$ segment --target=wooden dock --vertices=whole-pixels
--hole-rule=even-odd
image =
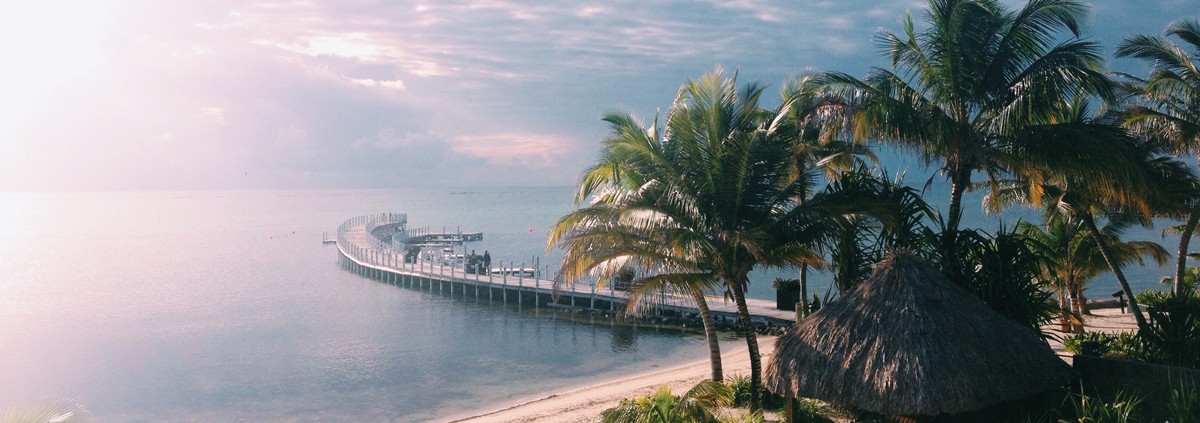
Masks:
[[[537,277],[527,277],[523,274],[479,274],[467,272],[465,268],[428,261],[405,262],[403,251],[386,240],[377,238],[367,229],[406,223],[406,215],[389,213],[351,218],[338,227],[336,242],[342,266],[361,275],[388,283],[434,293],[514,304],[520,307],[569,307],[623,313],[628,303],[628,293],[613,288],[611,283],[600,289],[595,282],[562,284],[556,288],[553,281]],[[685,296],[664,294],[644,297],[640,313],[654,316],[693,317],[698,313],[693,302]],[[789,326],[795,322],[795,312],[775,309],[772,300],[746,299],[752,318],[757,325],[776,326]],[[736,305],[720,296],[709,296],[708,304],[715,321],[736,322]],[[501,267],[524,267],[522,264],[497,260],[492,263]]]

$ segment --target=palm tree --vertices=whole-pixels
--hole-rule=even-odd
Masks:
[[[610,196],[601,196],[592,204],[574,211],[560,219],[551,232],[551,245],[560,244],[566,247],[562,275],[572,280],[594,270],[598,275],[598,281],[607,281],[628,270],[645,269],[642,273],[649,274],[634,281],[628,300],[627,311],[636,311],[642,303],[641,299],[651,293],[666,292],[682,294],[694,302],[701,319],[709,350],[712,381],[723,381],[723,371],[718,337],[705,294],[718,288],[720,284],[711,273],[701,272],[697,257],[688,255],[686,251],[674,251],[658,234],[675,230],[667,221],[649,220],[640,225],[630,225],[623,221],[629,213],[624,207],[637,207]]]
[[[1029,168],[1087,169],[1093,152],[1069,141],[1078,138],[1061,136],[1079,129],[1047,124],[1043,117],[1061,105],[1060,100],[1080,94],[1111,95],[1111,82],[1101,70],[1101,48],[1096,43],[1080,40],[1080,27],[1088,8],[1084,3],[1073,0],[1032,0],[1019,10],[1011,11],[995,0],[930,0],[926,18],[927,28],[918,32],[911,16],[904,17],[902,33],[883,32],[879,38],[891,61],[891,69],[875,68],[863,81],[844,73],[828,72],[813,82],[835,99],[826,106],[850,115],[855,139],[883,139],[918,153],[928,163],[938,162],[951,185],[949,209],[941,241],[947,255],[958,232],[962,211],[962,198],[977,171],[994,180],[1005,173],[1018,174]]]
[[[627,305],[630,310],[635,310],[646,293],[666,290],[682,293],[693,300],[697,307],[709,349],[712,381],[723,381],[720,347],[715,326],[704,294],[721,286],[712,273],[703,271],[700,261],[705,257],[692,250],[676,248],[667,237],[680,232],[677,224],[654,210],[641,207],[642,198],[632,195],[659,172],[670,170],[670,163],[666,163],[660,134],[655,130],[643,130],[638,122],[629,115],[609,114],[604,118],[613,129],[606,141],[602,160],[584,173],[575,201],[577,206],[591,200],[589,205],[577,209],[560,219],[550,231],[548,248],[558,245],[566,249],[558,282],[570,282],[589,273],[596,273],[600,284],[617,276],[621,271],[642,268],[644,274],[651,274],[635,283]]]
[[[660,386],[654,394],[644,397],[622,400],[619,406],[605,410],[600,417],[603,423],[683,423],[687,422],[714,423],[721,422],[715,413],[719,408],[731,405],[734,399],[733,391],[726,384],[710,380],[699,383],[682,396],[673,395],[667,384]]]
[[[1187,18],[1175,22],[1167,28],[1163,36],[1140,35],[1128,38],[1119,44],[1116,51],[1116,57],[1135,57],[1151,63],[1150,75],[1146,80],[1127,75],[1123,75],[1141,98],[1140,104],[1131,105],[1126,112],[1124,123],[1135,130],[1148,135],[1162,138],[1171,142],[1178,153],[1200,153],[1200,18]],[[1175,281],[1183,281],[1189,242],[1200,219],[1200,202],[1193,199],[1189,207],[1176,255]],[[1191,54],[1171,41],[1167,36],[1174,36],[1190,46]],[[1181,295],[1184,287],[1179,283],[1174,283],[1172,292]]]
[[[579,209],[562,218],[551,233],[550,244],[565,247],[561,281],[569,282],[618,261],[634,259],[691,277],[704,274],[719,282],[736,305],[741,332],[747,343],[751,366],[752,410],[761,409],[761,356],[746,300],[748,273],[757,265],[777,266],[824,265],[824,261],[813,245],[828,237],[839,219],[851,214],[870,211],[879,205],[871,201],[872,181],[846,185],[841,190],[816,193],[800,203],[817,177],[815,170],[796,175],[789,142],[776,131],[789,103],[785,102],[773,113],[757,106],[763,89],[753,83],[738,91],[735,76],[726,78],[720,68],[683,85],[666,119],[666,129],[659,131],[657,124],[643,130],[629,115],[607,115],[614,132],[606,141],[599,163],[584,172],[577,197],[607,204],[598,211],[593,207]],[[592,230],[602,230],[601,236],[591,237]]]
[[[878,165],[879,160],[868,146],[839,138],[841,126],[846,124],[844,117],[825,113],[820,106],[823,100],[816,97],[817,93],[810,88],[813,75],[805,75],[789,82],[780,92],[789,106],[779,118],[776,133],[790,140],[794,162],[793,172],[798,177],[817,171],[823,172],[825,181],[835,182],[846,174],[854,172],[865,176],[867,164]],[[808,264],[800,264],[798,277],[800,288],[801,306],[799,310],[801,318],[809,312],[808,288]],[[853,233],[858,226],[853,222],[847,222],[838,238],[854,237]],[[802,203],[815,193],[811,190],[798,194],[797,202]],[[850,269],[850,266],[839,266],[835,263],[834,269]],[[846,251],[846,256],[853,255],[858,252]],[[835,254],[836,261],[839,257]]]
[[[1018,231],[1029,238],[1032,247],[1046,259],[1041,278],[1060,289],[1060,305],[1063,321],[1068,322],[1068,311],[1081,318],[1087,314],[1083,292],[1088,282],[1110,269],[1099,252],[1092,234],[1081,219],[1050,209],[1045,218],[1044,229],[1027,222],[1018,222]],[[1148,256],[1160,264],[1165,263],[1168,256],[1167,251],[1156,243],[1144,241],[1121,241],[1120,235],[1133,222],[1128,216],[1112,215],[1100,230],[1107,243],[1122,266],[1133,263],[1144,264],[1143,257]],[[1075,326],[1075,332],[1082,332],[1083,326]],[[1069,295],[1070,303],[1065,302]]]
[[[1016,181],[998,181],[984,203],[992,210],[1013,202],[1021,202],[1050,208],[1078,219],[1089,234],[1099,253],[1117,280],[1129,302],[1130,309],[1140,327],[1145,327],[1146,321],[1122,268],[1123,262],[1095,221],[1097,216],[1128,216],[1149,227],[1155,214],[1170,210],[1176,199],[1194,197],[1195,187],[1200,185],[1195,173],[1169,153],[1165,145],[1154,139],[1138,139],[1125,129],[1115,125],[1113,113],[1095,113],[1086,98],[1076,97],[1045,117],[1046,123],[1074,129],[1062,134],[1066,143],[1081,145],[1092,151],[1092,168],[1025,167]]]

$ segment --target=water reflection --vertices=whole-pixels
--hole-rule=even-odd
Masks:
[[[637,351],[637,328],[633,326],[616,324],[612,326],[611,351],[619,353]]]

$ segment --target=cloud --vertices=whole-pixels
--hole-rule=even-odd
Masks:
[[[0,86],[6,93],[0,117],[0,156],[21,158],[0,169],[0,189],[128,189],[478,185],[568,185],[595,157],[607,127],[599,119],[603,112],[621,110],[644,116],[669,106],[680,84],[719,65],[739,72],[739,80],[778,86],[801,69],[837,70],[859,75],[886,62],[872,46],[877,29],[898,30],[897,19],[907,8],[922,14],[923,2],[874,1],[851,3],[828,1],[786,5],[760,0],[694,2],[678,0],[618,1],[587,5],[563,0],[540,2],[465,0],[349,3],[326,0],[275,2],[220,0],[205,2],[90,2],[86,12],[66,17],[49,6],[0,18],[6,66],[0,73]],[[1093,36],[1109,48],[1124,35],[1159,32],[1194,0],[1176,0],[1134,5],[1110,0],[1097,2]],[[1113,63],[1136,72],[1140,63]]]

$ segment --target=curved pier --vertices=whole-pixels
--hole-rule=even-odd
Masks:
[[[374,232],[379,228],[403,228],[407,221],[405,214],[386,213],[351,218],[338,227],[336,241],[340,263],[349,270],[380,281],[427,292],[515,304],[519,307],[571,307],[623,313],[628,302],[628,293],[612,288],[612,284],[598,290],[595,283],[562,284],[555,289],[553,281],[527,276],[522,271],[515,275],[469,273],[462,267],[420,260],[405,262],[403,251],[394,248],[391,239],[380,239]],[[698,313],[693,303],[686,297],[662,294],[647,304],[645,296],[639,309],[644,314],[659,316],[692,317]],[[747,298],[752,320],[761,325],[784,326],[794,323],[795,319],[793,312],[774,309],[773,302]],[[717,296],[709,296],[708,303],[714,319],[736,322],[736,306]],[[507,267],[519,266],[523,268],[524,264],[508,263]],[[506,268],[504,261],[497,261],[501,268]]]

